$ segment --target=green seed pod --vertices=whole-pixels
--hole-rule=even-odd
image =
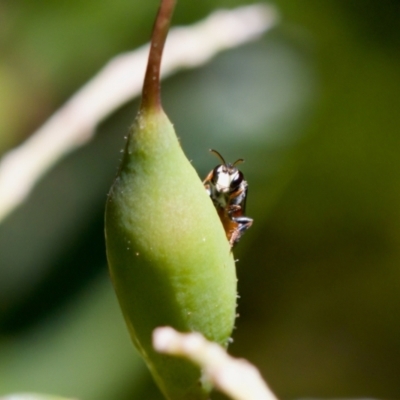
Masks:
[[[148,67],[145,80],[141,107],[129,135],[119,172],[109,194],[106,209],[105,223],[107,256],[112,279],[132,340],[143,357],[160,388],[168,399],[206,399],[209,387],[201,382],[201,370],[187,361],[154,352],[151,341],[153,329],[160,326],[171,326],[182,332],[198,331],[208,339],[226,346],[232,331],[235,317],[237,281],[233,256],[218,215],[197,174],[184,154],[171,124],[161,107],[159,97],[159,69],[162,49],[166,35],[174,1],[164,0],[161,5],[154,29]]]

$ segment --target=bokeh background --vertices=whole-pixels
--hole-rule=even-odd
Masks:
[[[396,0],[276,0],[282,19],[278,27],[257,41],[221,54],[203,68],[181,72],[163,83],[163,104],[180,137],[183,148],[202,178],[217,162],[207,151],[216,147],[228,160],[247,159],[242,167],[250,186],[247,214],[256,220],[235,250],[239,280],[239,314],[230,353],[248,359],[257,365],[279,398],[322,397],[400,398],[400,2]],[[124,137],[138,107],[138,101],[125,105],[99,127],[95,140],[66,157],[38,183],[28,200],[0,224],[0,394],[26,391],[58,394],[87,400],[126,399],[162,399],[131,344],[108,277],[103,239],[103,216],[106,194],[115,174]],[[23,141],[113,56],[147,42],[158,4],[156,0],[68,0],[0,0],[0,154]],[[220,7],[230,8],[251,2],[239,0],[179,1],[173,24],[191,24]]]

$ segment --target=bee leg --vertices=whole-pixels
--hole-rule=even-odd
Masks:
[[[233,217],[232,220],[237,223],[237,226],[235,230],[232,234],[229,242],[232,248],[240,239],[244,232],[250,228],[253,223],[253,219],[248,217],[242,216],[240,217]]]
[[[231,220],[235,220],[234,215],[234,214],[238,212],[243,208],[239,205],[238,205],[232,204],[234,205],[230,205],[228,210],[228,214]]]
[[[204,181],[203,183],[207,193],[211,198],[212,193],[211,186],[207,183],[206,182],[208,181]]]
[[[242,234],[248,229],[250,228],[253,223],[253,219],[248,217],[243,216],[241,217],[233,218],[234,221],[238,223],[238,229],[241,233]]]

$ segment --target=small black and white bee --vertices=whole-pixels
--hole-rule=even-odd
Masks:
[[[203,182],[207,192],[212,200],[220,218],[226,233],[227,238],[232,248],[237,243],[246,230],[250,228],[253,222],[251,218],[244,216],[248,186],[247,182],[244,179],[243,173],[236,168],[236,165],[244,161],[243,159],[239,159],[232,164],[226,162],[220,153],[215,150],[209,150],[213,153],[222,161],[222,164],[216,166],[207,176]]]

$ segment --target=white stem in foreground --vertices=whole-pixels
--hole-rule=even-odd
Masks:
[[[190,360],[201,367],[205,376],[217,389],[235,400],[278,400],[272,392],[262,378],[259,372],[254,366],[244,359],[236,359],[228,355],[225,349],[219,345],[208,341],[199,333],[191,333],[183,334],[176,331],[170,327],[161,327],[153,330],[153,345],[156,351],[167,354],[186,358]]]
[[[21,145],[7,153],[0,161],[0,222],[28,196],[38,179],[66,154],[90,140],[97,125],[119,107],[140,94],[150,45],[145,45],[132,52],[120,55],[111,60],[105,67],[74,95],[34,133]],[[202,65],[223,50],[235,47],[257,38],[276,24],[278,17],[274,7],[260,4],[225,11],[216,11],[204,20],[188,27],[178,27],[170,30],[163,57],[161,77],[166,77],[183,68],[192,68]]]
[[[20,393],[22,394],[17,394],[7,395],[3,397],[0,397],[0,400],[78,400],[76,399],[66,398],[57,396],[28,393]]]

